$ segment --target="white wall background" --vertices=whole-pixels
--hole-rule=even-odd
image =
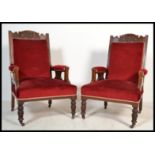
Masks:
[[[149,72],[145,79],[145,87],[144,100],[149,103],[153,104],[153,28],[152,24],[3,24],[2,27],[2,101],[9,101],[11,92],[10,91],[10,75],[8,70],[9,62],[9,51],[8,34],[8,30],[15,31],[29,30],[33,30],[42,33],[49,33],[50,37],[51,55],[52,65],[59,64],[64,64],[70,66],[70,81],[74,84],[80,87],[82,85],[91,81],[91,67],[99,65],[106,66],[109,42],[110,35],[119,35],[127,33],[133,33],[141,35],[149,35],[148,48],[147,52],[146,67]]]

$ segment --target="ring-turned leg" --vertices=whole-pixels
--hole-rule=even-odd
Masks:
[[[74,119],[76,111],[76,98],[74,97],[72,98],[71,99],[71,108],[72,118]]]
[[[76,117],[75,116],[76,108],[76,98],[74,97],[72,98],[71,99],[71,108],[72,118]]]
[[[85,119],[86,107],[86,99],[84,98],[82,98],[82,102],[81,105],[82,103],[81,108],[81,114],[83,119]]]
[[[132,122],[131,120],[132,124],[130,127],[133,128],[135,125],[137,121],[138,113],[138,107],[137,106],[133,106],[132,115]]]
[[[141,113],[142,109],[143,99],[141,99],[139,106],[139,111],[137,112]]]
[[[11,111],[14,111],[15,103],[15,98],[12,94],[11,96]]]
[[[107,109],[107,105],[108,105],[107,101],[104,101],[104,109]]]
[[[20,101],[18,101],[18,118],[19,122],[22,126],[26,125],[23,123],[24,117],[23,119],[24,111],[23,106],[24,102]]]
[[[48,106],[50,109],[52,102],[52,100],[48,100]]]

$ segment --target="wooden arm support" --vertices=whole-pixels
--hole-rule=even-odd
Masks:
[[[104,74],[107,74],[108,69],[104,67],[98,66],[97,67],[93,67],[92,70],[92,78],[91,82],[93,82],[97,80],[104,80]],[[98,75],[98,79],[97,76],[96,75]]]
[[[11,80],[13,84],[14,82],[16,89],[19,87],[19,67],[13,64],[12,63],[9,67],[9,69],[11,73]]]
[[[62,72],[64,72],[64,81],[69,82],[69,67],[64,65],[54,65],[56,66],[52,66],[51,69],[53,71],[55,71],[56,75],[55,74],[55,79],[58,79],[63,80],[61,76]]]
[[[145,69],[141,69],[138,73],[139,77],[138,78],[138,89],[141,90],[143,89],[144,77],[147,73],[148,71]]]

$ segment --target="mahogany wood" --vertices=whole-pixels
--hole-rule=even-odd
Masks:
[[[86,106],[86,100],[89,99],[97,100],[101,100],[105,101],[104,103],[104,107],[106,110],[107,106],[107,101],[114,102],[118,103],[129,104],[133,106],[132,117],[132,125],[129,127],[133,128],[135,125],[137,121],[138,113],[137,106],[139,106],[139,113],[141,112],[142,108],[142,97],[138,103],[137,102],[133,102],[127,101],[125,102],[121,100],[115,100],[105,99],[97,97],[88,96],[84,95],[83,97],[83,94],[81,98],[82,102],[81,111],[82,118],[85,118]],[[144,36],[140,36],[133,34],[123,34],[125,35],[117,36],[110,36],[110,40],[109,47],[108,56],[107,69],[109,66],[110,54],[111,48],[111,44],[114,42],[119,42],[117,43],[124,42],[128,42],[126,43],[133,42],[142,42],[144,43],[143,56],[143,60],[141,66],[142,69],[145,65],[145,61],[148,38],[148,35]],[[92,69],[92,78],[91,82],[98,80],[104,80],[104,73],[105,73],[105,79],[107,79],[108,74],[108,70],[107,72],[102,72],[102,74],[95,71],[93,67]],[[144,73],[141,71],[139,71],[138,87],[141,91],[143,89],[144,77]],[[98,74],[98,79],[97,79],[96,74]]]
[[[61,96],[57,96],[41,98],[27,99],[23,99],[17,98],[17,97],[12,91],[11,102],[11,111],[15,110],[14,109],[15,103],[15,98],[17,99],[18,105],[18,118],[19,122],[23,127],[24,125],[23,121],[24,119],[23,114],[24,116],[24,110],[23,106],[24,102],[38,101],[43,100],[48,100],[48,106],[50,109],[52,102],[52,100],[55,99],[67,99],[65,98],[71,99],[72,107],[72,116],[73,118],[75,114],[76,104],[76,95]],[[40,40],[46,40],[48,45],[49,59],[50,64],[51,64],[50,49],[49,38],[49,34],[40,34],[36,32],[28,30],[24,30],[26,31],[14,32],[9,31],[9,38],[10,56],[10,64],[14,64],[14,58],[13,43],[13,39],[19,39]],[[15,87],[15,91],[17,90],[20,84],[19,77],[19,70],[20,68],[18,66],[14,65],[12,71],[10,72],[11,74],[11,87],[12,89],[14,85]],[[65,67],[64,76],[64,81],[69,82],[69,68],[67,67]],[[59,71],[55,71],[56,73],[56,79],[62,79],[61,77],[61,73],[63,73]],[[52,73],[50,69],[51,75],[51,79],[52,77]]]

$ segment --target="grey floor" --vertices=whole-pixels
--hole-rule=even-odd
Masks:
[[[17,119],[17,104],[14,112],[10,112],[10,101],[4,102],[2,104],[2,129],[5,130],[153,130],[153,112],[152,103],[144,103],[144,105],[142,113],[138,115],[138,121],[136,126],[134,129],[130,129],[129,126],[131,123],[131,117],[132,107],[129,105],[127,105],[108,102],[108,108],[104,109],[104,101],[97,101],[87,100],[87,112],[85,120],[82,119],[80,113],[80,108],[81,104],[78,98],[77,103],[76,115],[75,119],[71,119],[70,100],[66,99],[64,100],[54,100],[50,109],[49,110],[47,101],[28,102],[24,104],[24,122],[27,124],[23,127],[20,126]]]

